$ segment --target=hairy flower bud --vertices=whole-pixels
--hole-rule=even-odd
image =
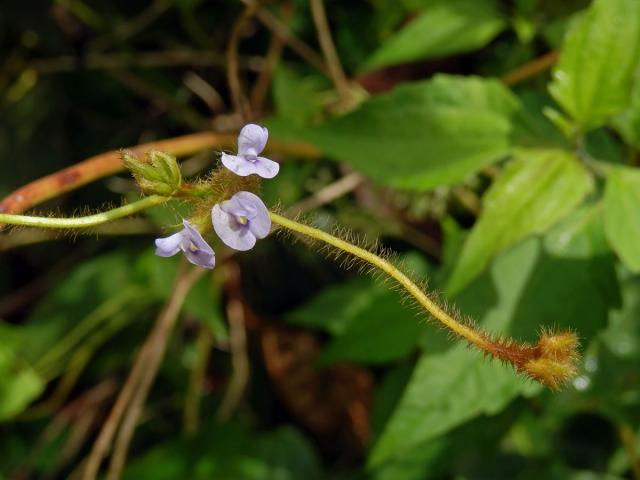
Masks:
[[[145,161],[140,160],[130,151],[122,151],[122,160],[126,168],[130,170],[141,189],[147,193],[166,196],[170,196],[178,191],[182,183],[182,178],[180,170],[175,157],[164,152],[154,150],[147,152]]]

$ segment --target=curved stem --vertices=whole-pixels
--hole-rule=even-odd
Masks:
[[[336,50],[332,37],[323,0],[311,0],[310,5],[313,18],[318,34],[318,39],[326,61],[329,71],[330,77],[335,86],[341,101],[346,104],[350,101],[350,95],[349,84]]]
[[[292,231],[326,243],[379,269],[400,284],[419,305],[427,311],[430,315],[453,333],[494,357],[510,363],[518,371],[553,389],[560,388],[576,375],[579,357],[577,335],[571,331],[560,331],[542,330],[537,343],[533,345],[508,338],[495,338],[483,331],[461,322],[445,311],[405,274],[390,262],[365,249],[356,246],[321,230],[293,221],[270,211],[270,217],[273,222]]]
[[[29,216],[6,214],[0,213],[0,224],[6,224],[42,228],[65,229],[87,228],[112,221],[132,214],[165,202],[169,199],[162,196],[152,195],[132,203],[104,212],[88,216],[73,218],[60,218]]]
[[[324,242],[350,254],[380,269],[395,280],[423,307],[437,320],[452,331],[482,349],[488,351],[493,350],[491,341],[470,327],[459,322],[446,312],[425,294],[410,278],[388,261],[362,248],[356,246],[321,230],[293,221],[270,211],[272,221],[288,229]]]

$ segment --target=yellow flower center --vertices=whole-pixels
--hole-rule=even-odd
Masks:
[[[238,223],[240,223],[242,225],[246,225],[248,222],[248,220],[246,216],[238,216],[237,219]]]

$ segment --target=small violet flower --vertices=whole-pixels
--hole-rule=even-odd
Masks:
[[[186,220],[183,220],[184,229],[168,237],[155,239],[155,243],[157,248],[155,254],[162,257],[170,257],[181,251],[183,252],[188,261],[203,268],[212,269],[215,264],[215,254],[213,250],[194,226]]]
[[[255,244],[257,239],[261,239],[267,236],[271,227],[271,221],[268,210],[259,197],[252,193],[244,191],[239,191],[228,200],[214,206],[212,210],[212,219],[214,230],[224,243],[235,250],[244,251],[251,249]]]
[[[241,130],[238,137],[238,155],[231,155],[223,153],[221,160],[224,166],[239,176],[247,176],[252,174],[256,174],[263,178],[269,179],[275,177],[279,171],[279,164],[267,158],[258,156],[264,149],[268,139],[268,129],[255,124],[247,124]]]

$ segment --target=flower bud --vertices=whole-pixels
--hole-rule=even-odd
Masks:
[[[168,196],[173,195],[180,187],[182,183],[181,173],[175,157],[163,152],[152,150],[146,154],[146,161],[142,161],[129,151],[122,151],[122,160],[126,168],[130,170],[141,189],[147,193]]]

